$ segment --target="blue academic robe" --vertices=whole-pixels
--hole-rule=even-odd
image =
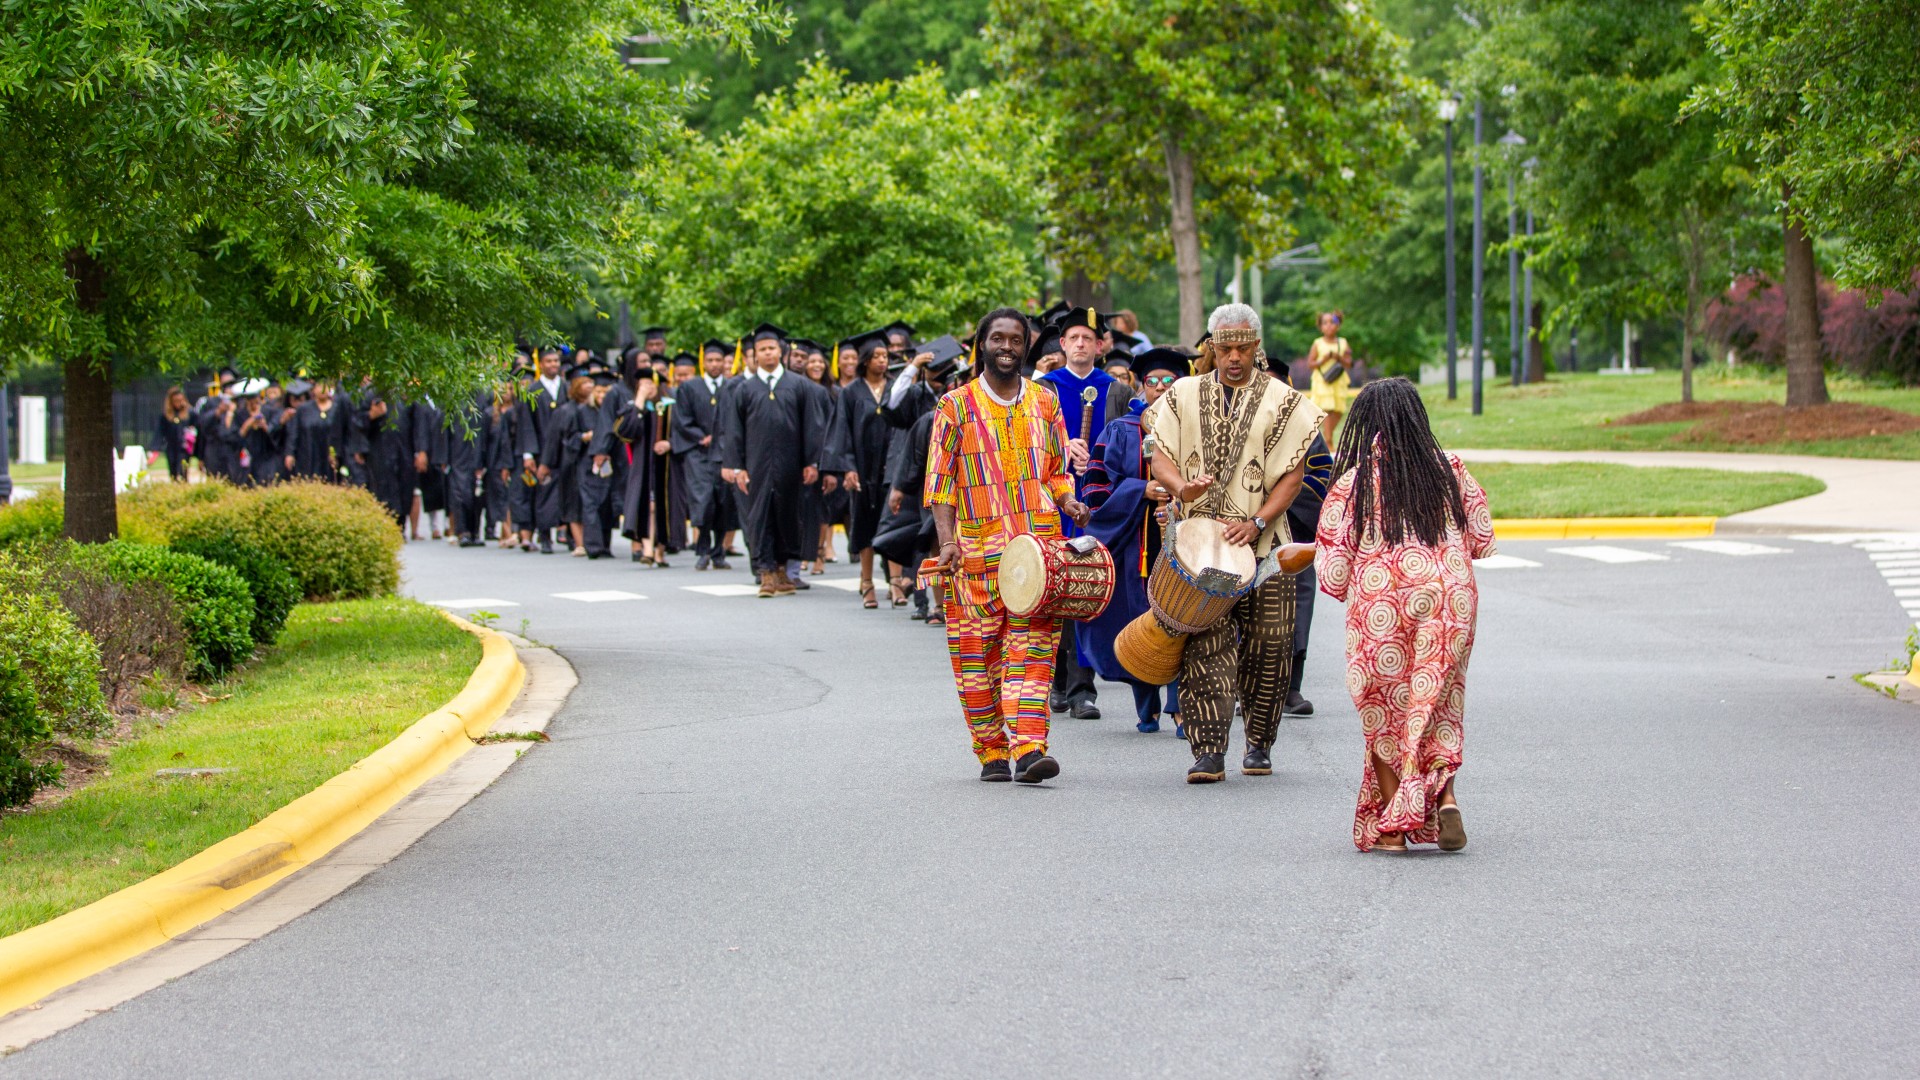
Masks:
[[[1108,395],[1118,383],[1113,377],[1096,367],[1083,379],[1067,368],[1061,367],[1040,377],[1040,381],[1054,389],[1060,400],[1061,411],[1068,438],[1079,438],[1084,429],[1090,442],[1097,439],[1103,431],[1108,413]],[[1075,476],[1077,497],[1086,502],[1087,474]],[[1082,419],[1089,407],[1083,400],[1083,394],[1089,386],[1095,391],[1090,420]],[[1062,519],[1066,536],[1077,536],[1083,531],[1069,520]],[[1128,390],[1123,386],[1116,392],[1126,394]]]
[[[1157,552],[1157,526],[1152,521],[1155,504],[1144,496],[1149,472],[1144,449],[1141,416],[1146,402],[1136,399],[1131,402],[1127,413],[1108,424],[1098,437],[1086,477],[1083,498],[1093,510],[1086,532],[1100,541],[1113,556],[1116,578],[1113,598],[1101,616],[1085,621],[1077,640],[1082,663],[1110,681],[1133,681],[1114,655],[1114,639],[1127,624],[1148,610],[1146,579],[1152,569],[1149,548]]]

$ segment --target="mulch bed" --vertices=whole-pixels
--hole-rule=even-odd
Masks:
[[[1716,401],[1666,404],[1613,420],[1615,426],[1693,421],[1693,426],[1675,437],[1682,442],[1751,445],[1858,438],[1920,431],[1920,415],[1877,406],[1840,402],[1794,408],[1763,402]]]

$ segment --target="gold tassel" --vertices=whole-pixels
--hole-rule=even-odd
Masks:
[[[837,384],[839,380],[838,358],[845,341],[839,341],[834,344],[830,361],[830,382]]]
[[[742,343],[740,339],[736,339],[736,347],[733,367],[731,373],[734,377],[740,375],[742,371]]]

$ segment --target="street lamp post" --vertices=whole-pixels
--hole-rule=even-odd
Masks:
[[[1525,378],[1530,379],[1534,376],[1531,368],[1533,347],[1542,344],[1536,340],[1532,322],[1534,310],[1533,303],[1533,273],[1531,265],[1531,243],[1535,229],[1534,211],[1530,203],[1525,213],[1525,234],[1529,241],[1527,257],[1524,264],[1523,277],[1523,314],[1525,322],[1525,334],[1523,338],[1523,365]],[[1530,158],[1523,166],[1530,189],[1533,170],[1539,165],[1538,158]]]
[[[1483,411],[1484,324],[1484,278],[1486,245],[1484,218],[1484,169],[1479,152],[1483,135],[1483,106],[1477,101],[1474,106],[1473,232],[1471,333],[1472,337],[1472,415],[1479,416]]]
[[[1516,175],[1510,160],[1514,151],[1527,144],[1525,138],[1511,129],[1498,141],[1508,152],[1508,210],[1507,237],[1509,249],[1509,310],[1510,384],[1517,386],[1522,382],[1522,347],[1520,275],[1520,254],[1518,246],[1512,243],[1519,235],[1516,183]]]
[[[1439,104],[1439,112],[1444,124],[1445,238],[1446,363],[1447,400],[1457,400],[1457,305],[1454,176],[1454,125],[1460,102],[1449,93]]]

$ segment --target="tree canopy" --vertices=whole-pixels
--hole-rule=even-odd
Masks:
[[[731,134],[691,138],[669,169],[670,194],[659,215],[662,229],[646,311],[683,332],[728,337],[765,318],[798,334],[843,335],[874,327],[895,318],[942,329],[965,323],[993,306],[1032,295],[1040,281],[1033,222],[1040,207],[1040,147],[1000,94],[946,90],[939,70],[930,68],[898,81],[855,83],[825,61],[815,61],[793,86],[763,98],[756,113]]]

